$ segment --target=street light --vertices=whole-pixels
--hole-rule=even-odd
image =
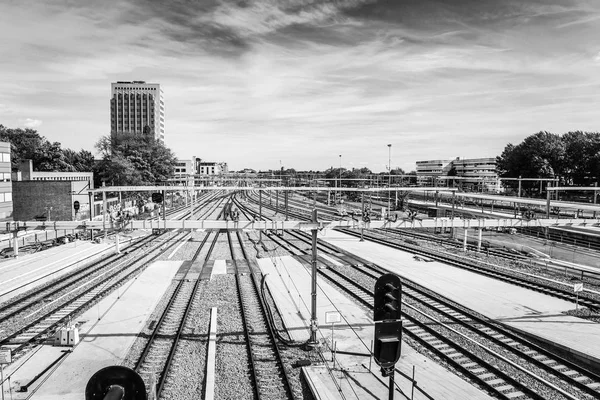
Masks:
[[[391,198],[391,190],[390,192],[391,186],[391,148],[392,144],[388,144],[389,153],[388,166],[388,174],[389,172],[388,179],[388,215],[392,215],[390,214],[391,208],[390,209]]]

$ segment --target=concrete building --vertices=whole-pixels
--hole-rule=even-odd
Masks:
[[[13,219],[17,221],[24,221],[37,219],[50,221],[59,220],[70,221],[87,219],[90,215],[90,198],[87,191],[93,188],[93,172],[41,172],[33,171],[32,160],[25,160],[19,167],[20,171],[13,174],[13,194],[14,208]],[[79,202],[79,209],[75,210],[75,201]]]
[[[200,159],[196,159],[196,170],[197,174],[202,175],[220,175],[228,173],[228,167],[227,163],[223,162],[211,162],[203,161]]]
[[[496,157],[490,158],[458,159],[454,160],[452,164],[456,172],[456,176],[461,178],[458,186],[466,190],[488,191],[492,191],[496,192],[500,190],[500,182],[499,177],[496,171]]]
[[[165,109],[163,92],[159,84],[148,84],[143,81],[124,82],[120,81],[115,83],[111,83],[111,97],[110,101],[111,115],[111,135],[117,135],[123,133],[129,133],[150,134],[155,138],[164,143],[165,139]]]
[[[447,175],[450,171],[452,167],[453,160],[445,159],[438,159],[440,160],[435,160],[417,161],[416,163],[417,185],[425,185],[430,184],[438,177]]]
[[[499,178],[496,172],[496,159],[493,157],[483,158],[463,159],[457,158],[453,160],[439,160],[417,161],[416,164],[417,181],[419,185],[446,186],[450,186],[457,187],[464,190],[476,191],[499,192],[501,187]]]
[[[174,169],[173,178],[169,179],[169,183],[174,185],[181,186],[192,186],[194,183],[194,176],[196,173],[196,158],[194,157],[190,160],[177,160],[177,162]]]
[[[11,145],[7,142],[0,142],[0,222],[13,220],[13,201],[11,167]]]

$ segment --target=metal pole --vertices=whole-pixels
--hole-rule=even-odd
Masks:
[[[467,248],[467,241],[468,231],[465,227],[464,232],[463,249],[463,250],[466,254]]]
[[[285,204],[285,220],[288,221],[288,191],[285,191],[285,198],[284,196]]]
[[[478,232],[478,246],[477,251],[479,252],[481,251],[482,239],[482,235],[483,229],[479,229]]]
[[[90,221],[93,221],[94,207],[94,196],[92,192],[90,192],[88,193],[89,201],[89,217]]]
[[[391,201],[391,191],[390,193],[391,185],[391,148],[392,144],[388,144],[389,153],[388,164],[388,206],[387,211],[390,216],[390,212],[391,208],[390,209]]]
[[[546,208],[546,218],[550,219],[550,195],[551,193],[548,189],[547,191]]]
[[[316,336],[318,327],[317,322],[317,230],[316,228],[312,230],[312,263],[311,296],[311,331],[309,343],[313,344],[317,344],[317,336]],[[312,213],[312,222],[315,223],[317,222],[317,211],[315,208]]]
[[[415,378],[415,366],[413,365],[412,377],[411,386],[411,400],[413,400],[414,396]]]
[[[192,189],[189,193],[190,197],[190,203],[189,201],[190,209],[190,220],[194,219],[193,218],[194,208],[193,194],[194,190],[192,185]],[[187,197],[186,198],[187,200]]]
[[[396,367],[392,368],[389,378],[389,400],[393,400],[394,398],[394,394],[395,390],[394,381],[395,368]]]
[[[339,172],[340,183],[339,185],[340,189],[339,196],[340,200],[340,204],[341,204],[342,192],[341,194],[342,180],[342,170],[341,168],[342,156],[340,153],[339,158],[340,163]],[[341,211],[341,207],[340,205],[340,209]]]
[[[260,189],[262,186],[262,185],[259,181],[259,220],[262,221],[262,190]],[[259,230],[259,242],[262,243],[262,230]]]
[[[162,203],[163,221],[166,221],[166,192],[167,191],[163,190],[162,193],[163,200]],[[165,223],[165,230],[166,228],[166,222]]]
[[[373,356],[373,340],[371,340],[370,345],[370,352],[369,367],[369,371],[371,371]]]
[[[521,197],[521,189],[522,185],[521,180],[521,176],[519,176],[518,181],[518,197]]]
[[[106,219],[107,204],[106,199],[106,193],[104,190],[102,193],[103,197],[102,212],[103,220],[104,240],[108,239],[107,238],[106,221]]]
[[[3,372],[4,364],[1,364],[0,367],[0,381],[2,382],[1,386],[2,398],[1,396],[2,400],[4,400],[5,399],[4,394],[4,381]]]
[[[14,257],[17,258],[18,256],[19,247],[18,242],[18,230],[15,230],[13,234],[13,245]]]

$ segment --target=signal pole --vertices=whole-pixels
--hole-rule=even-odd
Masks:
[[[311,332],[309,341],[309,345],[317,345],[317,336],[316,336],[318,327],[317,316],[317,228],[315,227],[312,231],[312,252],[311,285]],[[317,211],[315,208],[312,213],[312,222],[316,224],[317,222]]]

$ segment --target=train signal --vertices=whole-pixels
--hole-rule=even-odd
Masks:
[[[163,199],[163,197],[162,193],[152,193],[151,198],[153,203],[158,203],[158,204],[162,203]]]
[[[388,273],[383,275],[376,281],[374,297],[374,321],[399,320],[401,316],[400,314],[401,294],[401,285],[400,278],[396,275]]]
[[[85,391],[85,400],[115,399],[124,400],[148,400],[145,384],[140,375],[133,370],[123,366],[109,366],[98,371],[91,377],[86,386]]]
[[[394,367],[400,356],[402,332],[401,311],[401,285],[400,278],[396,275],[387,273],[380,277],[376,282],[374,296],[374,319],[375,325],[373,354],[376,361],[381,367],[383,376],[390,376],[390,380],[393,381],[393,375]]]
[[[79,201],[74,201],[73,205],[74,209],[76,212],[79,211],[80,207],[80,205]]]

